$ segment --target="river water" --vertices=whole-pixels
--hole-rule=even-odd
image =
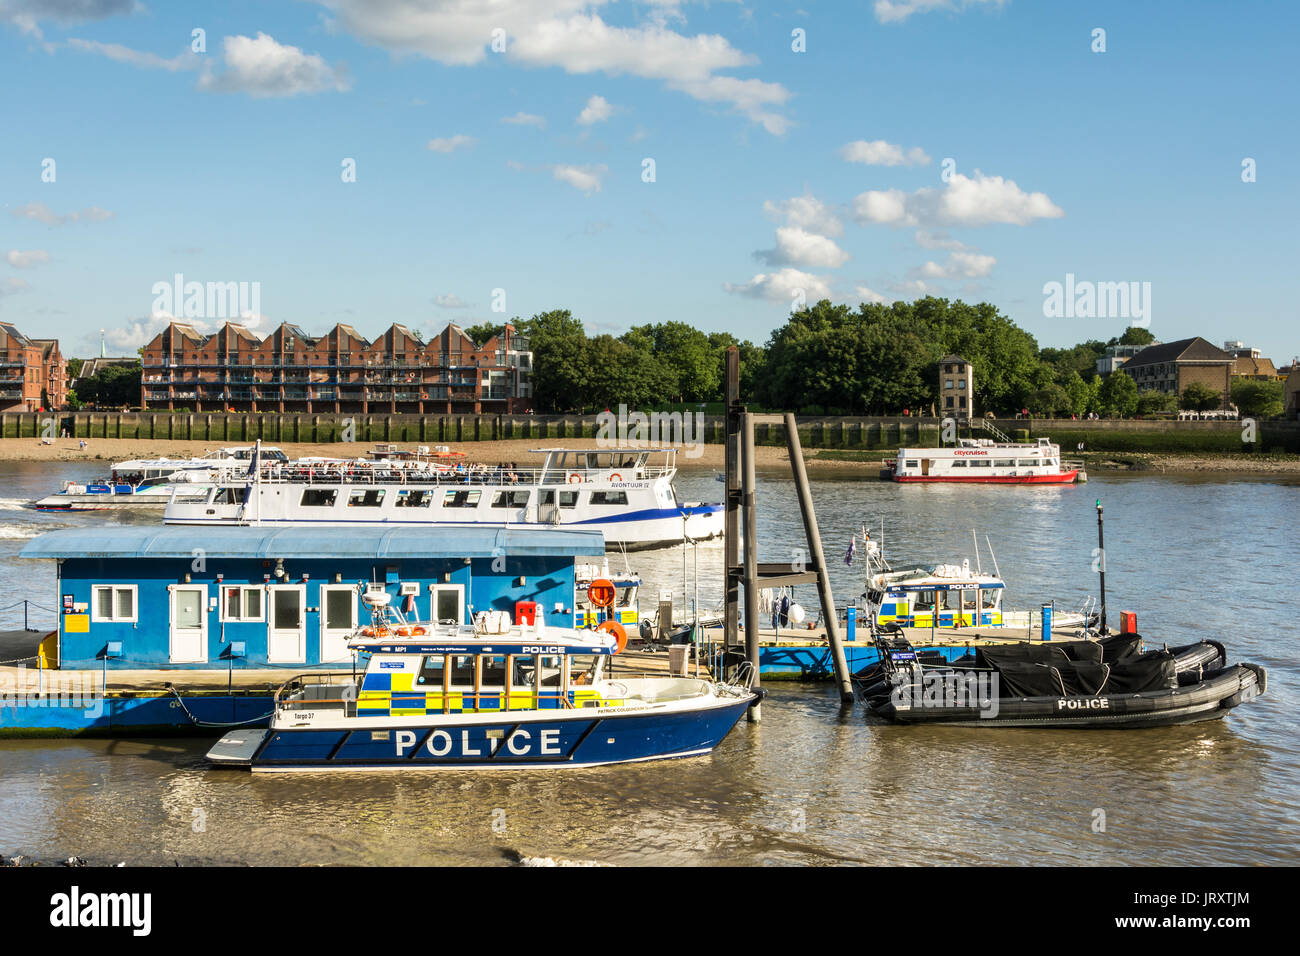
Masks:
[[[1300,514],[1300,480],[1237,477],[1097,476],[1087,485],[1059,488],[900,486],[845,476],[814,481],[814,497],[839,604],[861,591],[861,566],[842,563],[850,535],[866,523],[894,562],[977,560],[970,531],[978,530],[982,564],[996,560],[1014,606],[1078,607],[1094,591],[1095,499],[1105,503],[1108,605],[1115,624],[1120,609],[1135,610],[1144,637],[1174,645],[1210,636],[1226,643],[1231,660],[1251,660],[1269,669],[1268,695],[1212,723],[1130,732],[895,727],[868,720],[859,705],[844,709],[829,684],[772,683],[760,725],[741,722],[713,755],[685,760],[561,772],[261,775],[208,769],[201,759],[210,742],[197,740],[0,740],[0,854],[138,864],[482,864],[526,860],[613,864],[1275,864],[1300,862],[1300,751],[1294,623],[1300,606],[1293,533]],[[54,607],[53,567],[15,557],[26,540],[51,528],[156,518],[36,513],[21,506],[66,479],[94,477],[96,465],[0,464],[0,627],[22,626],[22,599]],[[712,544],[628,556],[629,566],[644,577],[643,611],[662,589],[692,599],[698,562],[701,607],[718,605],[722,549]],[[759,475],[760,560],[790,560],[802,542],[802,527],[789,478]],[[686,472],[677,481],[682,499],[718,500],[722,487],[709,472]],[[31,608],[33,627],[52,624],[53,612]],[[807,586],[795,598],[815,610],[815,591]]]

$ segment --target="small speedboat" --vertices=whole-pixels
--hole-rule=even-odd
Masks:
[[[1267,684],[1265,669],[1252,663],[1228,664],[1223,644],[1208,640],[1180,647],[1143,651],[1141,637],[1128,633],[1098,640],[978,647],[972,655],[952,662],[929,659],[901,638],[879,638],[880,662],[854,676],[856,684],[871,713],[897,723],[1088,728],[1127,728],[1164,726],[1221,718],[1229,710],[1264,694]]]
[[[728,682],[671,677],[610,676],[607,665],[626,640],[620,626],[578,630],[545,626],[539,607],[534,620],[514,625],[505,611],[483,611],[469,627],[406,622],[384,593],[366,593],[362,599],[371,609],[371,623],[357,632],[349,646],[367,661],[363,674],[318,673],[299,676],[280,687],[268,729],[231,731],[206,754],[212,764],[249,767],[255,771],[361,770],[451,767],[467,769],[548,769],[694,756],[711,752],[760,696],[745,673]]]

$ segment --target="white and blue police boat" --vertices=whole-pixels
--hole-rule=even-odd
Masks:
[[[363,673],[308,673],[286,682],[277,692],[269,729],[235,730],[222,737],[206,755],[213,765],[249,767],[257,772],[439,768],[490,769],[545,769],[591,766],[693,756],[711,753],[760,696],[743,677],[729,682],[681,677],[614,677],[609,664],[626,639],[614,621],[597,630],[546,627],[539,608],[533,621],[511,622],[507,611],[481,612],[470,626],[407,623],[382,591],[363,596],[371,611],[371,624],[358,630],[350,646],[365,664]]]

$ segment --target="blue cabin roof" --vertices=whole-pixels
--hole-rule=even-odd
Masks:
[[[579,556],[604,554],[604,533],[593,530],[564,530],[548,528],[410,527],[361,526],[343,529],[324,527],[261,527],[115,526],[95,528],[74,528],[51,531],[27,543],[18,556],[36,559],[90,558],[192,558],[197,549],[214,558],[310,558],[314,557],[363,558],[486,558],[503,554],[513,556]]]

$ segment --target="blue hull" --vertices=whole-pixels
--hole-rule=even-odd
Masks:
[[[419,726],[350,730],[285,729],[269,731],[251,761],[253,770],[358,769],[385,769],[453,766],[480,769],[573,767],[680,757],[710,752],[728,734],[751,704],[749,698],[730,705],[701,711],[559,720],[535,717],[472,725]]]
[[[172,695],[143,697],[114,697],[59,704],[47,699],[26,699],[0,698],[0,737],[69,736],[92,736],[109,737],[164,734],[187,734],[218,737],[224,730],[222,726],[204,727],[193,723]],[[184,696],[185,707],[200,721],[217,725],[239,723],[246,727],[266,726],[274,705],[273,695],[227,695]]]
[[[812,681],[833,679],[834,672],[829,645],[824,644],[765,646],[760,648],[760,675],[763,680],[793,680]],[[873,644],[845,644],[845,654],[850,674],[879,661],[879,655]],[[926,646],[924,650],[937,652],[950,662],[968,653],[967,645]]]

